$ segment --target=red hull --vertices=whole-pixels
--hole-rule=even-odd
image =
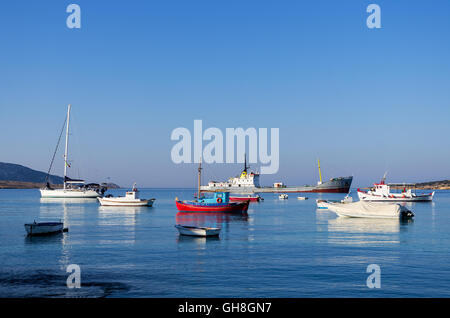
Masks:
[[[181,212],[210,212],[241,213],[245,213],[248,209],[249,201],[241,203],[232,203],[220,205],[206,205],[192,204],[185,202],[179,201],[175,201],[177,209]]]
[[[229,197],[229,200],[235,202],[244,202],[248,201],[253,202],[258,202],[262,199],[259,197]]]

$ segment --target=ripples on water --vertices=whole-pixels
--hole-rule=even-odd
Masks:
[[[414,221],[402,222],[395,220],[341,218],[326,210],[315,210],[315,197],[337,199],[344,196],[336,194],[308,194],[310,200],[298,201],[293,193],[286,201],[280,201],[274,194],[264,194],[264,202],[251,204],[248,215],[198,214],[177,213],[173,200],[176,196],[188,199],[192,197],[193,190],[143,189],[141,196],[157,198],[153,208],[126,208],[100,207],[96,201],[41,199],[37,190],[0,190],[0,297],[349,297],[450,296],[450,274],[448,269],[450,242],[450,191],[437,191],[434,203],[416,203],[408,205],[416,214]],[[70,232],[46,237],[26,238],[23,224],[28,222],[63,219]],[[208,226],[219,226],[223,229],[219,238],[197,238],[180,236],[174,227],[177,223]],[[366,288],[366,266],[373,263],[380,265],[382,273],[382,288],[377,291]],[[66,288],[66,267],[71,264],[78,264],[81,269],[81,289]],[[119,194],[122,190],[113,190],[112,194]]]

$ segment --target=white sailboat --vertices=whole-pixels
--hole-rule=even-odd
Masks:
[[[44,198],[96,198],[102,196],[106,189],[101,187],[97,184],[87,184],[82,180],[75,180],[67,177],[67,168],[70,167],[68,159],[69,133],[70,115],[71,110],[71,106],[69,103],[68,107],[66,121],[66,136],[65,143],[64,166],[64,181],[62,189],[55,189],[51,187],[48,181],[48,176],[47,177],[46,188],[40,189],[41,197]],[[53,161],[52,162],[48,174],[49,175]]]

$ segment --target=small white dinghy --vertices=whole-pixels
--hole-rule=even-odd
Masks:
[[[35,220],[34,223],[24,224],[26,230],[28,235],[30,236],[41,235],[46,235],[58,233],[65,231],[64,227],[62,222],[41,222],[37,223]]]
[[[189,226],[177,224],[175,226],[178,230],[181,235],[194,236],[208,237],[211,236],[218,236],[222,228],[203,227]]]
[[[139,199],[139,191],[136,187],[135,183],[131,191],[127,191],[125,197],[119,197],[107,196],[103,198],[97,198],[102,206],[119,206],[123,207],[130,206],[147,206],[151,207],[156,199]]]
[[[412,218],[414,215],[414,213],[403,206],[399,204],[381,203],[371,203],[363,201],[357,201],[359,202],[347,203],[327,203],[328,209],[336,213],[337,215],[347,217],[372,218],[388,218],[392,219],[407,218]]]
[[[307,200],[308,198],[309,197],[299,196],[296,198],[299,200]]]
[[[279,197],[280,200],[283,200],[288,199],[288,194],[280,194]]]

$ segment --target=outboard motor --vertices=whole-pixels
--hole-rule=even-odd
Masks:
[[[414,213],[410,210],[403,206],[401,206],[400,217],[403,218],[410,218],[414,217]]]

